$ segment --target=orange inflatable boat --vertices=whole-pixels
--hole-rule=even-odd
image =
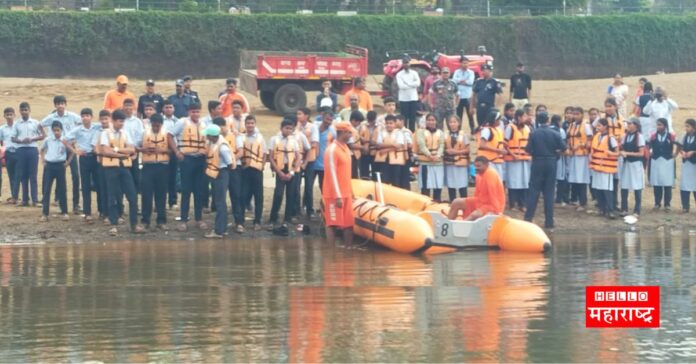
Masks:
[[[541,228],[531,223],[501,215],[487,215],[475,221],[450,220],[444,215],[448,210],[448,205],[433,202],[430,198],[417,193],[386,185],[380,185],[372,181],[352,180],[354,200],[353,205],[355,220],[354,233],[393,250],[405,253],[420,253],[433,254],[449,252],[462,249],[487,247],[510,251],[538,253],[548,251],[551,247],[551,241]]]

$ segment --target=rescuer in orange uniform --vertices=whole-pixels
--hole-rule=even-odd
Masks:
[[[327,147],[324,157],[325,176],[323,180],[322,194],[324,206],[327,239],[331,245],[335,243],[335,230],[341,230],[343,234],[343,241],[346,247],[352,246],[353,233],[352,229],[354,222],[352,207],[351,166],[351,153],[347,144],[352,136],[352,128],[349,122],[340,122],[335,125],[337,133],[336,140]]]
[[[465,220],[472,221],[488,214],[501,214],[504,209],[506,201],[504,187],[501,178],[493,168],[489,168],[489,160],[485,157],[480,156],[475,159],[476,179],[475,192],[473,197],[461,198],[456,199],[452,202],[448,216],[451,221],[458,217],[460,211],[463,211],[463,216]]]

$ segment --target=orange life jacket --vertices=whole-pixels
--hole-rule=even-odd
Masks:
[[[357,129],[353,127],[351,131],[353,141],[355,146],[361,146],[361,137],[359,132]],[[360,159],[362,155],[360,149],[351,149],[351,153],[356,160]]]
[[[504,150],[504,141],[503,134],[500,129],[494,126],[488,126],[483,129],[488,128],[491,134],[491,139],[487,142],[488,146],[500,150]],[[486,157],[489,161],[489,162],[498,164],[503,162],[503,157],[499,154],[492,151],[484,150],[479,149],[476,155]]]
[[[253,168],[262,171],[264,167],[265,162],[263,148],[263,139],[260,133],[257,133],[256,137],[253,142],[249,142],[245,136],[243,148],[242,163],[243,166]]]
[[[368,144],[369,155],[374,157],[377,153],[376,146],[377,142],[377,138],[381,129],[376,123],[370,132],[369,123],[365,123],[360,126],[359,131],[361,142],[364,144]],[[369,144],[373,144],[370,148]]]
[[[184,126],[180,139],[179,147],[181,152],[184,154],[190,154],[205,153],[207,146],[207,142],[205,137],[202,132],[203,128],[201,123],[194,123],[188,119],[185,119]]]
[[[618,168],[618,157],[607,154],[610,152],[609,144],[610,134],[597,134],[593,136],[590,163],[590,168],[595,171],[611,174],[616,173]]]
[[[379,150],[375,156],[375,162],[387,162],[391,165],[405,165],[405,160],[404,153],[405,151],[404,146],[397,146],[397,150]],[[395,140],[394,134],[399,132],[396,130],[394,130],[390,133],[383,129],[382,134],[383,144],[393,144]]]
[[[588,154],[589,150],[587,146],[588,142],[588,135],[586,132],[586,126],[588,122],[584,120],[579,123],[573,123],[569,126],[567,137],[569,149],[580,147],[572,154],[578,156],[583,156]]]
[[[444,163],[449,165],[462,166],[468,166],[470,158],[469,154],[463,155],[447,155],[447,149],[453,149],[461,151],[466,149],[466,144],[464,144],[465,134],[464,130],[460,130],[454,139],[450,136],[445,137],[445,148]]]
[[[143,163],[169,163],[169,150],[167,140],[167,134],[162,128],[158,134],[154,134],[151,130],[144,135],[142,144],[143,148],[154,148],[157,150],[152,153],[141,153]]]
[[[318,143],[314,145],[311,144],[312,135],[312,131],[314,124],[308,121],[304,127],[300,126],[298,122],[297,130],[303,133],[307,139],[310,144],[311,148],[307,153],[306,158],[307,162],[312,162],[316,160],[318,153]]]
[[[205,172],[208,177],[215,179],[219,175],[220,167],[220,146],[224,144],[229,146],[225,138],[218,138],[217,142],[208,146],[207,151],[207,159],[206,157],[207,166]],[[233,163],[234,166],[234,159],[232,159]]]
[[[276,166],[281,169],[287,164],[288,170],[293,170],[292,168],[295,162],[296,153],[300,153],[300,145],[298,139],[293,135],[289,135],[286,142],[283,144],[283,137],[278,135],[273,151],[273,156]],[[300,168],[295,168],[294,171],[298,172]],[[286,157],[287,159],[287,163],[285,162]]]
[[[508,145],[511,155],[505,155],[504,158],[505,161],[515,161],[513,155],[517,157],[516,161],[527,161],[531,160],[531,156],[526,152],[525,148],[528,142],[530,131],[529,127],[525,124],[521,130],[515,123],[509,123],[512,132],[511,137],[508,141]]]
[[[126,143],[125,132],[122,128],[117,137],[115,131],[111,130],[106,131],[110,147],[122,149],[126,148]],[[117,167],[121,166],[130,168],[132,164],[131,158],[126,156],[118,158],[102,156],[102,167]]]
[[[443,136],[442,131],[438,129],[433,133],[426,129],[419,129],[417,132],[416,139],[418,139],[418,133],[422,133],[425,141],[425,145],[427,149],[430,153],[430,155],[437,155]],[[431,162],[431,161],[428,155],[426,155],[424,150],[420,150],[418,144],[417,140],[413,143],[414,147],[414,152],[418,161],[427,162]]]

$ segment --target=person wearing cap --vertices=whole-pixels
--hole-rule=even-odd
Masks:
[[[531,222],[534,217],[540,193],[543,193],[545,218],[545,228],[550,229],[554,228],[554,192],[556,180],[556,176],[557,160],[566,149],[566,145],[561,136],[560,132],[550,127],[548,114],[544,113],[540,113],[537,117],[540,125],[531,132],[529,139],[525,148],[526,153],[532,157],[529,191],[524,219]]]
[[[407,126],[411,131],[415,131],[417,115],[416,108],[419,100],[418,93],[418,89],[421,85],[421,80],[418,72],[411,70],[410,65],[410,58],[404,57],[402,60],[402,69],[397,73],[395,78],[398,86],[398,97],[400,113],[406,117]]]
[[[470,100],[472,97],[472,89],[476,78],[474,72],[469,69],[469,61],[467,57],[462,57],[460,63],[460,67],[454,72],[452,81],[456,83],[458,88],[459,103],[458,103],[456,111],[457,115],[463,123],[465,112],[469,124],[471,133],[473,134],[475,128],[472,114]]]
[[[62,126],[64,136],[68,136],[71,131],[82,124],[80,116],[72,112],[66,110],[67,104],[67,100],[65,96],[61,95],[56,95],[53,100],[55,110],[44,118],[41,122],[42,127],[44,127],[46,135],[51,135],[50,131],[53,121],[59,121]],[[77,158],[71,158],[70,165],[72,201],[73,213],[79,214],[80,189],[80,173]],[[56,192],[56,199],[58,196],[58,192]]]
[[[167,131],[170,140],[168,144],[171,150],[175,153],[180,165],[182,190],[181,195],[180,224],[178,228],[181,232],[187,231],[188,227],[191,194],[193,194],[194,204],[194,218],[200,229],[204,230],[208,227],[202,220],[202,215],[205,191],[209,182],[205,174],[206,164],[206,138],[203,132],[206,126],[200,118],[201,110],[201,104],[189,104],[188,117],[179,119],[173,128]],[[174,143],[175,137],[178,143]]]
[[[492,66],[485,64],[481,66],[482,78],[475,81],[473,88],[472,105],[476,105],[476,116],[479,126],[483,125],[490,113],[491,109],[495,108],[496,100],[496,96],[503,92],[501,83],[496,79],[492,77]]]
[[[242,109],[241,112],[244,113],[249,113],[250,110],[249,103],[244,95],[237,91],[237,80],[231,78],[226,80],[226,92],[218,98],[222,106],[222,116],[226,118],[233,114],[233,102],[237,101],[241,102]]]
[[[116,89],[110,90],[105,94],[103,108],[110,111],[113,111],[122,107],[123,105],[123,101],[129,98],[135,100],[135,95],[127,90],[129,80],[127,76],[123,75],[119,75],[116,79]]]
[[[45,138],[45,133],[42,127],[38,121],[30,117],[31,110],[29,103],[25,101],[20,103],[19,108],[20,114],[20,118],[14,121],[11,140],[16,146],[17,167],[16,165],[17,182],[22,188],[22,206],[28,206],[30,194],[33,206],[38,206],[38,192],[37,179],[39,155],[37,143]]]
[[[158,93],[155,93],[155,80],[150,79],[145,82],[146,89],[146,93],[140,96],[138,100],[137,113],[138,117],[144,118],[144,107],[146,103],[153,103],[154,107],[156,113],[161,113],[164,100],[162,96]]]
[[[436,118],[437,123],[436,124],[437,129],[442,130],[444,129],[444,123],[447,118],[455,112],[455,109],[459,102],[457,90],[457,86],[450,78],[450,69],[447,67],[443,67],[441,73],[441,77],[432,84],[431,91],[433,95],[433,113]]]
[[[356,94],[351,94],[349,97],[350,103],[349,107],[342,109],[339,114],[339,121],[350,121],[350,117],[353,112],[360,112],[364,115],[368,112],[365,110],[360,108],[359,101],[359,96]]]
[[[199,96],[197,92],[192,89],[192,87],[193,77],[189,75],[185,75],[182,79],[184,86],[184,93],[189,96],[194,103],[202,103]]]
[[[185,118],[188,114],[188,109],[190,105],[194,103],[190,95],[185,93],[184,84],[184,80],[178,79],[175,83],[175,93],[169,96],[168,99],[174,107],[174,115],[178,118]]]
[[[366,81],[360,77],[356,77],[353,81],[353,86],[344,96],[343,105],[345,108],[350,107],[350,99],[351,95],[357,95],[359,108],[366,111],[370,111],[373,109],[373,105],[372,98],[368,91],[366,91]],[[335,111],[335,105],[332,105],[332,110]]]
[[[167,189],[165,188],[169,179],[169,170],[170,150],[176,147],[169,145],[170,141],[163,127],[163,118],[161,114],[155,113],[150,118],[150,128],[145,133],[143,137],[142,146],[138,149],[141,154],[142,163],[141,184],[141,195],[142,223],[146,228],[150,227],[152,211],[153,197],[157,214],[156,227],[162,230],[166,230],[167,217],[166,214],[166,202]]]
[[[112,236],[118,235],[119,211],[119,200],[125,196],[129,204],[129,215],[130,229],[132,233],[142,233],[146,230],[137,223],[138,209],[137,196],[133,179],[129,171],[133,162],[131,158],[136,152],[135,146],[127,132],[123,129],[126,116],[121,110],[117,110],[112,113],[112,128],[101,134],[100,147],[100,153],[102,157],[102,165],[106,181],[109,206],[108,214],[111,227],[108,233]]]
[[[521,62],[516,64],[516,73],[511,76],[510,81],[510,94],[509,101],[513,103],[517,109],[521,109],[526,104],[530,102],[531,97],[532,81],[531,76],[524,72],[524,66]]]
[[[206,163],[207,163],[205,174],[210,178],[213,188],[213,202],[215,205],[215,216],[214,229],[204,236],[211,239],[222,239],[226,233],[228,218],[227,204],[226,201],[229,184],[229,175],[230,169],[235,167],[235,161],[229,145],[226,139],[221,136],[221,129],[215,121],[219,119],[224,121],[224,119],[218,117],[209,125],[203,130],[208,142]]]
[[[289,223],[295,214],[294,207],[296,200],[295,194],[298,178],[295,174],[300,172],[302,146],[298,138],[294,133],[295,127],[292,119],[286,118],[281,122],[280,129],[280,134],[271,138],[269,150],[270,154],[269,159],[272,171],[275,173],[275,187],[269,219],[270,224],[275,225],[277,222],[280,208],[282,203],[284,191],[288,191],[286,197],[284,219],[285,223]]]
[[[89,223],[93,223],[92,212],[92,194],[93,184],[98,194],[99,190],[98,164],[95,149],[98,143],[98,138],[102,129],[100,125],[92,123],[93,113],[92,108],[85,108],[81,110],[81,125],[72,129],[66,136],[66,140],[73,144],[76,154],[79,159],[79,169],[80,183],[78,186],[78,192],[81,184],[83,204],[83,210],[85,217],[85,222]]]
[[[347,247],[352,247],[354,221],[352,205],[351,169],[351,154],[347,144],[353,135],[353,127],[347,122],[338,122],[335,127],[337,140],[329,145],[323,158],[327,176],[323,181],[322,193],[327,240],[331,245],[335,244],[337,230],[342,232],[343,244]]]

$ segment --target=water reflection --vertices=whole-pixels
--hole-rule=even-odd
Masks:
[[[331,248],[319,240],[204,242],[126,242],[80,245],[2,246],[0,252],[0,356],[6,361],[128,361],[347,362],[360,361],[477,362],[572,361],[611,362],[696,360],[696,322],[694,315],[696,272],[696,236],[660,232],[651,237],[622,233],[605,237],[577,236],[556,239],[556,247],[549,256],[474,251],[431,257],[408,256],[379,250],[351,251]],[[585,285],[655,284],[662,286],[662,328],[658,330],[588,330],[584,328],[584,289]]]

